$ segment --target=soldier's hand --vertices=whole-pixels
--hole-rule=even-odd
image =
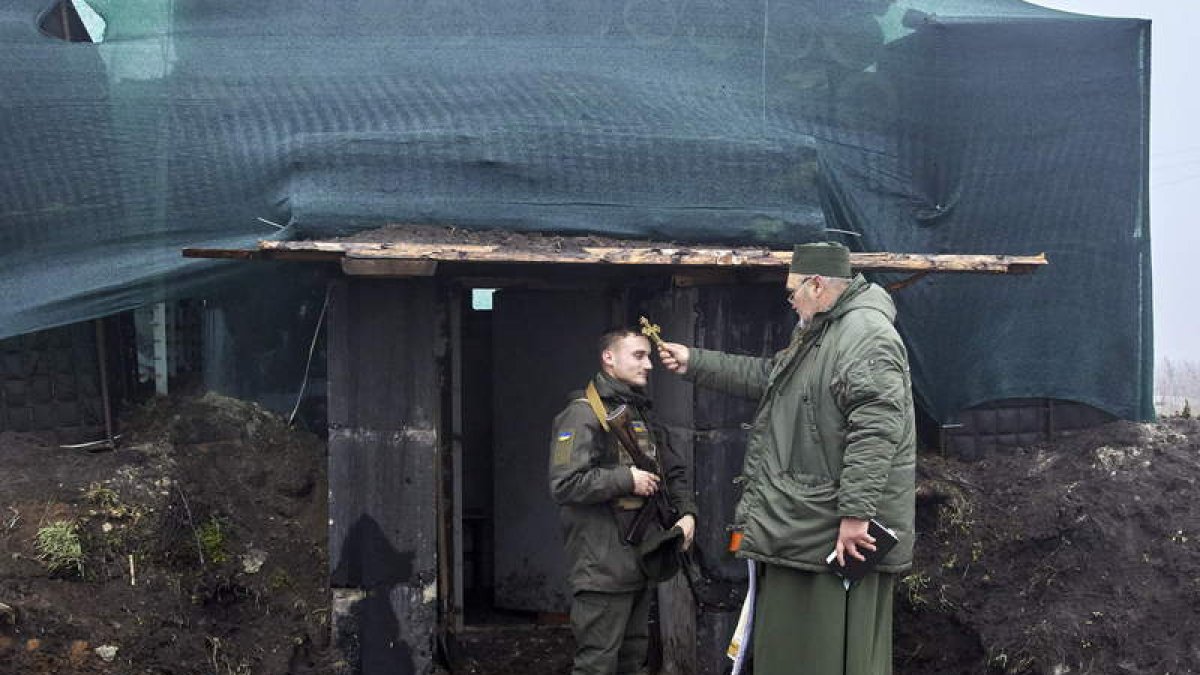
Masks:
[[[689,514],[685,514],[674,524],[683,531],[684,539],[680,550],[687,551],[691,546],[693,541],[695,529],[695,519],[693,515]]]
[[[663,342],[658,350],[659,357],[665,368],[670,371],[681,375],[686,373],[690,357],[690,351],[688,347],[681,344],[669,342]]]
[[[640,469],[636,467],[630,467],[634,485],[634,494],[641,496],[651,496],[657,492],[659,484],[659,477],[655,474]]]

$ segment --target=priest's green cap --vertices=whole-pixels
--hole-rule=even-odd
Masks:
[[[789,270],[792,273],[806,275],[819,275],[829,277],[850,278],[852,275],[849,260],[849,250],[844,246],[835,242],[821,242],[815,243],[799,244],[795,246]]]

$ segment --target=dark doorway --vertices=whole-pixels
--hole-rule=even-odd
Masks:
[[[462,624],[467,625],[530,622],[552,622],[563,619],[570,605],[556,509],[549,497],[545,474],[550,421],[567,404],[571,390],[582,390],[596,366],[592,346],[613,321],[615,304],[612,297],[599,290],[468,289],[462,292],[457,361],[461,368],[459,400],[453,408],[461,418],[460,538],[458,562]]]
[[[569,668],[574,643],[566,623],[570,597],[556,507],[549,498],[546,463],[551,419],[567,404],[571,390],[582,390],[597,364],[592,346],[609,325],[620,298],[599,290],[490,289],[465,287],[451,294],[456,298],[450,329],[451,359],[449,395],[451,450],[449,480],[443,481],[445,514],[441,530],[450,541],[452,565],[443,571],[452,590],[443,599],[443,657],[451,672],[556,674]]]
[[[459,579],[461,615],[467,623],[479,623],[490,613],[493,602],[494,577],[493,514],[493,463],[492,384],[493,328],[492,297],[495,289],[466,289],[460,309],[461,333],[459,361],[461,365],[461,402],[455,409],[461,413],[461,479],[460,552]]]

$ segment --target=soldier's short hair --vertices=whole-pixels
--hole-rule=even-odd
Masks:
[[[602,356],[605,351],[612,349],[615,344],[622,339],[628,336],[641,336],[640,330],[630,328],[616,328],[606,332],[598,339],[598,348],[597,355]]]

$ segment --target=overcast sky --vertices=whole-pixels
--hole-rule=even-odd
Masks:
[[[1200,361],[1200,286],[1200,279],[1189,273],[1199,266],[1196,256],[1200,249],[1200,232],[1195,225],[1198,208],[1188,202],[1200,198],[1200,134],[1195,130],[1200,123],[1200,88],[1194,78],[1200,34],[1200,0],[1037,0],[1035,4],[1072,12],[1104,16],[1148,18],[1152,20],[1150,186],[1156,357]]]

